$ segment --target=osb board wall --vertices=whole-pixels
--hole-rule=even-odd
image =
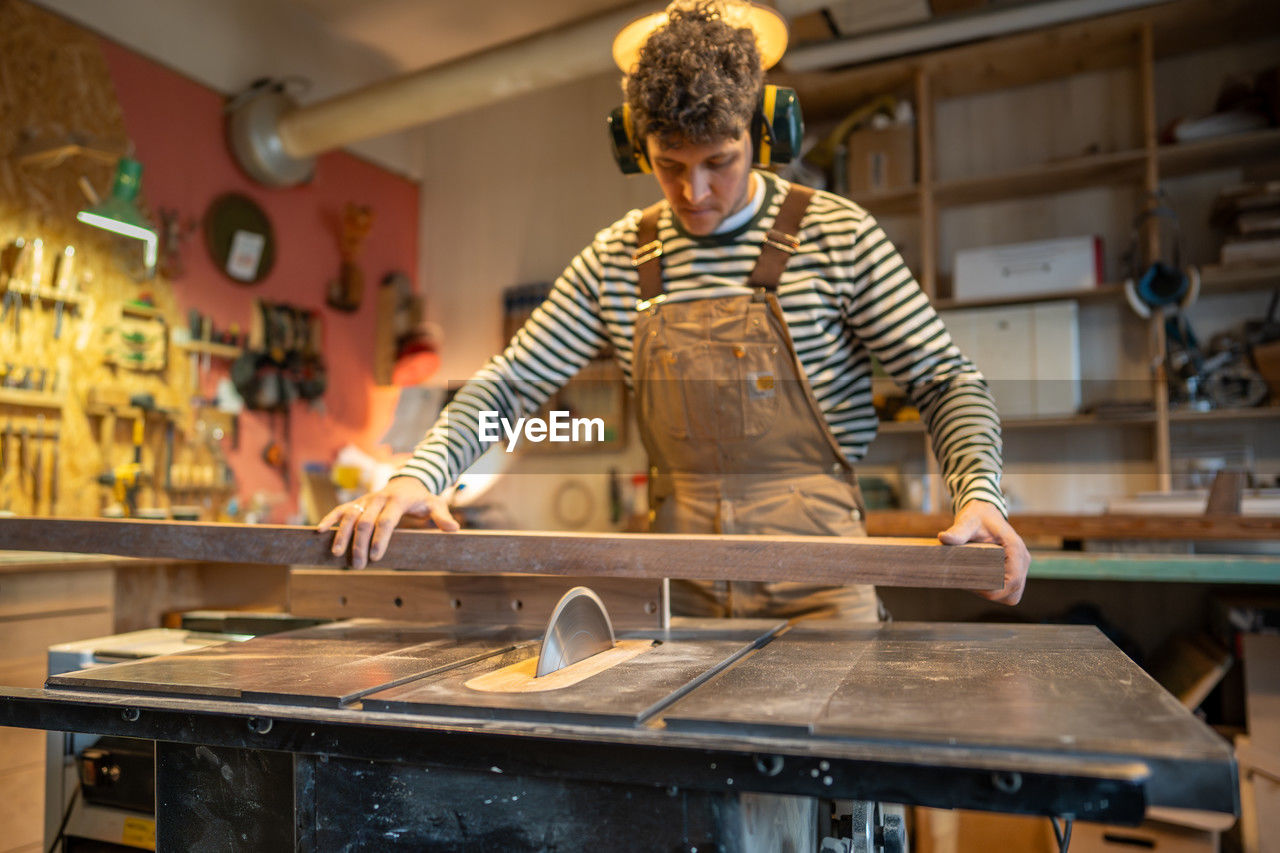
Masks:
[[[78,137],[123,153],[128,145],[123,118],[98,41],[93,35],[44,11],[15,0],[0,0],[0,169],[0,244],[17,238],[44,241],[44,281],[50,282],[54,257],[68,245],[75,246],[80,306],[65,313],[61,338],[54,340],[55,305],[46,299],[21,311],[20,333],[15,330],[12,313],[0,329],[0,363],[45,369],[63,381],[60,407],[27,405],[0,391],[0,508],[21,514],[98,515],[102,507],[105,488],[97,484],[97,475],[131,459],[130,420],[119,420],[114,435],[103,435],[104,419],[85,410],[91,389],[152,393],[159,404],[174,410],[178,445],[191,430],[190,387],[184,360],[171,354],[166,372],[137,372],[114,367],[103,362],[111,326],[118,321],[122,304],[148,293],[171,327],[179,320],[170,285],[160,277],[139,284],[127,270],[139,267],[140,244],[78,223],[74,215],[87,204],[79,184],[82,176],[101,194],[108,192],[115,167],[88,157],[73,156],[56,165],[21,165],[14,154],[26,144]],[[143,468],[151,472],[164,456],[164,423],[153,418],[144,437]],[[165,505],[170,497],[153,485],[141,493],[141,505]],[[41,432],[50,437],[42,441],[31,436]],[[146,210],[144,177],[142,207]]]

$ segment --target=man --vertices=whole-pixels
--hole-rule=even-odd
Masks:
[[[335,529],[333,553],[348,550],[355,568],[380,558],[403,515],[428,517],[444,531],[458,529],[441,496],[483,449],[476,435],[480,411],[495,411],[509,420],[530,412],[610,343],[637,401],[639,429],[650,458],[652,527],[659,532],[862,535],[863,508],[852,467],[875,434],[869,359],[873,354],[922,411],[956,508],[954,524],[938,536],[943,543],[994,542],[1005,548],[1005,586],[986,597],[1015,605],[1021,596],[1030,555],[1003,513],[999,421],[982,376],[955,348],[932,308],[873,218],[848,199],[791,185],[768,172],[753,170],[752,125],[761,96],[764,70],[753,31],[727,24],[721,3],[700,2],[669,7],[668,22],[650,35],[624,82],[634,130],[663,194],[663,201],[609,225],[575,258],[522,330],[456,396],[414,456],[384,488],[330,512],[318,529]],[[873,588],[781,583],[683,584],[673,584],[672,611],[683,615],[819,615],[871,621],[880,615]]]

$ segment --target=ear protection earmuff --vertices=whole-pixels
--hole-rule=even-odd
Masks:
[[[797,94],[792,88],[766,85],[752,120],[750,132],[754,155],[754,165],[760,167],[787,165],[797,156],[803,135],[803,120]],[[614,158],[623,174],[649,173],[653,170],[645,152],[643,140],[636,135],[629,105],[624,103],[610,112],[607,121]]]
[[[1130,276],[1125,283],[1126,298],[1134,312],[1144,318],[1150,317],[1154,310],[1184,308],[1194,302],[1198,295],[1200,280],[1198,272],[1194,267],[1184,270],[1181,261],[1180,231],[1176,214],[1167,204],[1163,193],[1154,194],[1156,203],[1138,214],[1133,223],[1130,253]],[[1171,224],[1171,264],[1157,259],[1143,269],[1140,265],[1141,228],[1145,221],[1152,218],[1164,219]]]

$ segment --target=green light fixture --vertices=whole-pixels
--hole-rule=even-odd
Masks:
[[[144,242],[144,261],[148,275],[155,273],[158,256],[158,233],[153,225],[137,206],[136,199],[139,192],[142,166],[138,160],[128,157],[119,159],[112,188],[108,197],[79,212],[76,217],[81,222]]]

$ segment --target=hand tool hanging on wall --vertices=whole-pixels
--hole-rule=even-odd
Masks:
[[[130,462],[115,466],[112,470],[99,474],[98,483],[112,488],[113,498],[126,515],[133,516],[137,512],[137,495],[145,474],[142,468],[142,454],[145,418],[145,413],[140,413],[134,421],[132,438],[133,448],[132,458]]]
[[[49,515],[56,515],[58,506],[59,456],[60,430],[55,429],[50,436],[51,448],[48,487],[49,500]]]
[[[14,511],[14,499],[17,488],[19,476],[19,462],[17,454],[16,434],[12,421],[7,419],[3,432],[3,474],[0,478],[0,509],[7,511]]]
[[[146,418],[151,414],[159,414],[171,420],[173,413],[158,406],[153,394],[144,393],[131,395],[128,403],[137,410],[133,425],[132,440],[133,449],[131,461],[117,466],[99,475],[98,482],[113,489],[113,498],[130,517],[136,514],[138,493],[141,486],[152,479],[152,474],[143,469],[142,462]],[[172,451],[169,445],[167,462],[172,463]],[[114,425],[114,413],[111,420]],[[104,425],[108,419],[104,416]]]
[[[66,302],[65,298],[72,293],[73,282],[75,250],[73,246],[67,245],[57,259],[54,276],[55,310],[55,318],[53,336],[55,340],[60,339]]]
[[[3,308],[0,312],[0,326],[9,320],[10,314],[12,314],[13,333],[16,339],[20,334],[20,314],[22,306],[22,296],[18,286],[17,278],[25,266],[25,261],[30,250],[26,241],[20,236],[7,246],[0,255],[0,274],[3,278],[4,293]]]
[[[34,448],[34,461],[31,473],[31,482],[32,486],[31,497],[32,512],[36,515],[46,514],[41,511],[42,503],[47,493],[47,485],[43,480],[44,454],[44,414],[37,416],[36,429],[32,437]]]
[[[21,500],[26,512],[30,513],[30,506],[29,499],[33,496],[35,475],[33,463],[33,437],[29,426],[24,423],[19,432],[20,452],[19,485],[18,489]]]

